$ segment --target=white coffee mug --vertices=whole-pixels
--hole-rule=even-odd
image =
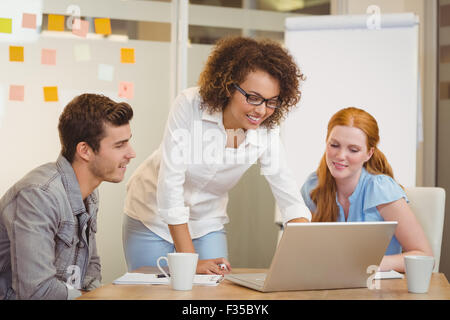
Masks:
[[[428,256],[405,256],[404,258],[408,289],[409,292],[416,293],[424,293],[428,292],[430,280],[434,266],[434,257]]]
[[[164,275],[170,279],[170,284],[174,290],[192,290],[193,281],[196,271],[197,264],[198,260],[198,253],[170,253],[166,257],[162,256],[157,259],[157,265],[159,269]],[[160,260],[166,260],[169,267],[170,277],[160,265]]]

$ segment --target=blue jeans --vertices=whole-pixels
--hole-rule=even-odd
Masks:
[[[174,244],[167,241],[157,235],[150,230],[140,221],[132,218],[125,214],[124,215],[122,235],[123,237],[123,246],[125,257],[127,263],[128,271],[131,271],[143,266],[156,266],[157,259],[161,256],[167,256],[168,253],[175,252]],[[199,238],[193,239],[193,243],[195,250],[199,255],[199,260],[211,259],[223,257],[227,259],[227,243],[225,229],[211,232]],[[165,259],[160,262],[161,267],[166,265]]]

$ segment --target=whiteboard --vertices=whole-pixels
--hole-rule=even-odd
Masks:
[[[374,116],[378,123],[380,132],[379,148],[386,156],[394,171],[395,179],[404,186],[416,186],[416,158],[418,99],[418,19],[414,14],[382,14],[380,29],[369,29],[366,24],[367,16],[331,16],[288,18],[286,22],[285,44],[296,60],[302,72],[307,78],[301,87],[302,95],[300,103],[288,116],[282,127],[282,136],[287,152],[288,162],[295,176],[297,182],[300,188],[309,174],[317,169],[320,160],[325,150],[327,124],[332,115],[342,108],[354,106],[365,110]]]

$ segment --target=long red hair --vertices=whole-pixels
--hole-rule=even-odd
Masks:
[[[370,174],[384,174],[394,178],[392,169],[385,156],[377,147],[379,140],[379,131],[377,122],[374,117],[365,111],[354,107],[342,109],[333,115],[328,124],[326,140],[327,142],[332,129],[336,126],[348,126],[358,128],[364,132],[367,138],[367,150],[373,148],[374,152],[370,159],[363,165]],[[313,213],[312,221],[319,222],[332,222],[337,221],[339,214],[339,208],[336,202],[336,195],[337,189],[335,179],[331,174],[326,163],[326,156],[324,153],[317,170],[318,183],[315,189],[312,190],[310,196],[312,200],[316,205],[316,212]]]

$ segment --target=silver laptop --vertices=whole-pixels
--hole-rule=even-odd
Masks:
[[[262,292],[348,288],[366,287],[368,278],[372,275],[373,270],[368,272],[368,267],[374,265],[378,266],[382,259],[397,226],[397,222],[386,222],[345,222],[323,223],[293,223],[287,224],[277,248],[268,273],[231,274],[224,276],[227,280]]]

